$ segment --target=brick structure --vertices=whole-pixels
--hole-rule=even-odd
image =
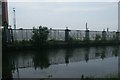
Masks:
[[[4,0],[4,2],[2,2],[2,23],[3,25],[5,21],[6,22],[8,23],[8,11],[7,0]]]

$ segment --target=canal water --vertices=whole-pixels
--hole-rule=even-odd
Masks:
[[[5,76],[9,76],[15,78],[76,78],[87,77],[102,78],[113,77],[117,77],[118,75],[118,56],[120,52],[120,46],[105,46],[103,47],[91,47],[77,48],[63,49],[49,50],[31,51],[22,51],[10,52],[6,53],[9,55],[5,56],[4,55],[3,68],[4,66],[3,75]]]

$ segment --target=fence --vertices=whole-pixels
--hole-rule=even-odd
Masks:
[[[28,41],[32,39],[32,34],[33,36],[32,29],[11,29],[13,30],[9,30],[10,34],[11,37],[13,34],[13,39],[18,41],[22,41],[23,40]],[[51,29],[53,30],[49,30],[48,39],[49,40],[60,40],[64,41],[65,39],[65,30],[57,29]],[[70,30],[72,31],[68,31],[70,32],[68,33],[70,38],[74,40],[84,40],[86,37],[86,30]],[[88,35],[90,41],[91,40],[95,40],[98,35],[102,40],[103,35],[103,31],[89,31],[87,35]],[[104,33],[106,40],[111,40],[116,38],[114,37],[117,37],[116,33],[118,32],[113,31],[115,32],[109,31],[111,32],[105,32],[105,35]],[[120,39],[120,35],[118,35],[118,39]]]

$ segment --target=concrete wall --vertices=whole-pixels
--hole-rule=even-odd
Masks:
[[[13,30],[13,37],[15,41],[15,39],[19,41],[25,40],[29,40],[32,39],[32,34],[33,36],[32,29],[22,29],[24,30],[16,29],[18,30]],[[48,40],[54,40],[52,39],[57,40],[63,40],[64,42],[65,38],[65,31],[63,30],[59,30],[55,29],[57,30],[53,29],[55,30],[51,30],[48,36]],[[83,30],[78,30],[80,31],[75,30],[71,30],[69,33],[69,36],[74,39],[80,40],[84,40],[85,35],[85,31]],[[90,40],[95,40],[96,34],[100,36],[102,39],[102,31],[91,31],[90,30],[89,35]],[[116,35],[116,32],[110,31],[108,32],[106,32],[106,40],[110,40],[113,39],[114,35]]]

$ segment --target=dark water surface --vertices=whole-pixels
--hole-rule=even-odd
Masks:
[[[84,77],[97,77],[99,78],[113,76],[115,75],[117,78],[118,74],[118,56],[120,52],[120,46],[109,46],[105,47],[91,47],[83,48],[65,49],[50,50],[40,51],[25,51],[9,52],[7,57],[6,55],[3,66],[4,68],[4,75],[9,75],[10,77],[17,78],[49,78],[47,77],[54,78],[81,78],[82,75],[84,75]]]

